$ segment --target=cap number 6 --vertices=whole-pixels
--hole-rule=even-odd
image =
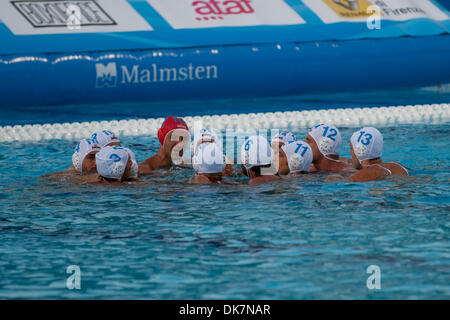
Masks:
[[[245,151],[249,151],[250,147],[250,144],[253,144],[253,141],[249,140],[248,140],[245,145]]]

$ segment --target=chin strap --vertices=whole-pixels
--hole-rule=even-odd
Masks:
[[[328,157],[329,156],[323,155],[325,159],[327,159],[331,161],[340,163],[344,163],[344,162],[340,160],[336,160]]]
[[[130,172],[130,178],[136,179],[137,177],[138,179],[138,174],[139,168],[137,162],[132,160],[132,164]]]
[[[382,168],[383,169],[385,169],[388,173],[384,176],[388,176],[393,174],[392,173],[391,170],[388,169],[384,167],[379,164],[372,164],[370,165],[365,166],[367,167],[374,166],[378,166]]]

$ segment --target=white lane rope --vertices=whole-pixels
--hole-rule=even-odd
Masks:
[[[403,124],[441,124],[450,122],[450,104],[435,104],[431,105],[398,106],[365,108],[346,108],[280,112],[260,113],[183,117],[190,127],[194,129],[194,123],[201,121],[205,126],[219,130],[233,129],[241,131],[263,129],[286,129],[291,130],[309,128],[318,123],[331,123],[338,127],[387,126],[393,126]],[[143,119],[64,123],[36,125],[20,125],[0,127],[0,142],[25,141],[37,141],[54,139],[71,140],[76,140],[88,137],[93,132],[100,130],[110,130],[121,136],[155,135],[164,119],[159,117],[151,119]]]

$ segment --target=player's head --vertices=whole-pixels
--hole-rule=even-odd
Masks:
[[[249,176],[248,171],[252,171],[256,172],[256,175],[261,175],[261,168],[270,167],[273,163],[273,158],[274,158],[272,149],[267,139],[262,136],[252,136],[245,140],[245,141],[241,148],[241,157],[242,165]]]
[[[96,132],[92,134],[91,139],[95,141],[102,148],[106,146],[119,146],[121,145],[120,141],[116,135],[111,131],[107,130],[102,130]]]
[[[223,153],[222,148],[215,143],[210,142],[206,142],[199,145],[193,157],[192,162],[194,170],[198,174],[221,174],[225,167],[225,158]]]
[[[323,157],[334,155],[335,156],[339,156],[341,144],[341,136],[338,129],[332,125],[319,124],[312,128],[306,137],[306,141],[310,146],[312,150],[313,154],[313,162],[317,162]]]
[[[279,166],[278,172],[283,175],[308,172],[311,165],[313,156],[311,147],[305,142],[301,141],[292,141],[284,145],[283,145],[280,151]]]
[[[83,173],[89,173],[96,172],[96,162],[95,155],[99,152],[101,148],[94,140],[90,139],[82,139],[76,146],[74,152],[72,156],[72,163],[74,167],[78,172]]]
[[[383,149],[383,136],[376,128],[372,127],[364,127],[354,133],[351,138],[350,147],[350,154],[351,152],[353,166],[358,169],[361,168],[361,163],[366,160],[369,160],[381,158]]]
[[[101,149],[101,151],[96,154],[97,168],[98,172],[102,177],[115,180],[121,180],[123,181],[138,178],[138,167],[134,153],[130,149],[117,146],[108,146]]]
[[[183,142],[188,143],[190,139],[189,129],[186,123],[182,118],[172,116],[165,119],[158,131],[158,138],[162,149],[165,155],[172,158],[172,162],[176,164],[177,163],[181,162],[181,158],[183,157],[183,148],[180,149],[175,156],[176,159],[172,156],[173,150],[177,145]]]

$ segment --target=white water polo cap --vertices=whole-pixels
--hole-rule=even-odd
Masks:
[[[285,152],[285,153],[288,160],[288,164],[290,173],[308,171],[311,165],[313,157],[312,149],[306,142],[300,141],[291,141],[280,148]]]
[[[203,173],[207,174],[212,173],[221,173],[225,167],[225,158],[223,154],[222,149],[215,143],[202,143],[198,147],[194,156],[192,160],[193,167],[196,172],[200,174]]]
[[[261,136],[252,136],[245,140],[245,141],[241,148],[241,160],[245,168],[249,169],[255,166],[260,166],[269,165],[273,163],[273,152],[271,147],[267,139]]]
[[[107,178],[121,180],[126,168],[128,160],[131,156],[129,152],[129,149],[117,146],[108,146],[103,148],[96,154],[97,168],[98,173],[103,177]]]
[[[75,169],[81,173],[82,173],[82,165],[85,158],[90,152],[95,151],[100,151],[100,146],[94,140],[90,139],[83,139],[76,145],[74,153],[72,156],[72,163]]]
[[[290,142],[293,141],[297,140],[296,139],[295,135],[291,132],[287,131],[283,131],[279,133],[272,138],[271,143],[278,142],[284,143],[285,145]]]
[[[222,146],[221,141],[218,137],[217,133],[214,130],[210,129],[201,129],[196,132],[195,132],[193,141],[191,145],[191,149],[194,155],[195,155],[198,148],[202,143],[202,140],[210,141],[210,140],[217,144],[220,148]]]
[[[384,144],[382,135],[375,127],[364,127],[353,134],[351,138],[351,143],[353,147],[354,152],[356,156],[360,162],[366,160],[374,159],[382,157],[383,145]]]
[[[315,141],[317,145],[320,152],[325,156],[330,154],[339,155],[342,141],[339,131],[335,126],[331,125],[319,124],[312,128],[309,134]]]
[[[108,130],[101,130],[103,131],[98,131],[92,134],[91,139],[97,142],[98,145],[102,148],[106,146],[111,143],[117,142],[120,143],[120,141],[114,133]]]

